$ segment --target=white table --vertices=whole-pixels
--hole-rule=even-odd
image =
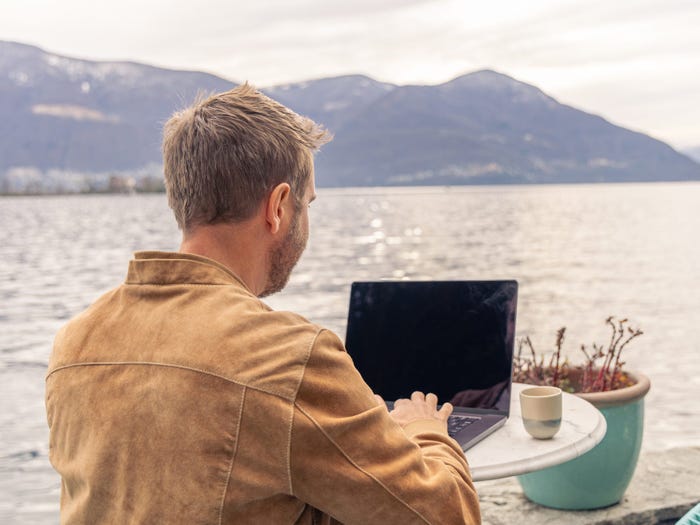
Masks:
[[[530,385],[514,383],[512,391],[510,417],[506,424],[492,435],[466,451],[466,456],[471,468],[472,477],[475,482],[524,474],[556,465],[573,459],[586,453],[602,440],[606,431],[606,422],[601,412],[585,400],[570,394],[563,394],[563,411],[562,426],[554,438],[547,440],[538,440],[527,434],[522,423],[519,398],[519,392]]]

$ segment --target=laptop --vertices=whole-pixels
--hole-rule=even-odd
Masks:
[[[432,392],[438,396],[439,403],[451,402],[455,408],[448,425],[450,435],[466,450],[504,425],[509,416],[512,378],[513,353],[518,285],[516,281],[401,281],[353,282],[351,289],[346,338],[346,347],[360,373],[371,388],[392,406],[396,399],[409,397],[413,391]]]

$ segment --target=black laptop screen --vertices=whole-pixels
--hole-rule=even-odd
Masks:
[[[518,284],[514,281],[472,281],[408,282],[357,282],[352,284],[346,340],[346,346],[357,368],[370,387],[387,401],[409,396],[415,390],[436,393],[440,403],[449,401],[458,406],[508,411],[509,407]]]

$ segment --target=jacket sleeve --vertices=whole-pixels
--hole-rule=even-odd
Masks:
[[[313,346],[296,399],[290,444],[290,483],[295,496],[345,524],[431,524],[440,525],[481,523],[478,499],[464,454],[458,444],[445,433],[444,424],[430,420],[414,422],[403,429],[389,415],[384,406],[378,406],[371,390],[362,379],[337,336],[327,331],[320,331]]]

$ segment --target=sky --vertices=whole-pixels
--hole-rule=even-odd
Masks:
[[[36,45],[54,53],[95,60],[130,60],[169,68],[207,71],[237,82],[246,80],[260,87],[347,74],[365,74],[377,80],[399,84],[438,84],[476,70],[490,68],[538,87],[561,102],[604,117],[616,124],[652,135],[678,149],[700,146],[700,0],[204,0],[0,0],[0,39]]]

